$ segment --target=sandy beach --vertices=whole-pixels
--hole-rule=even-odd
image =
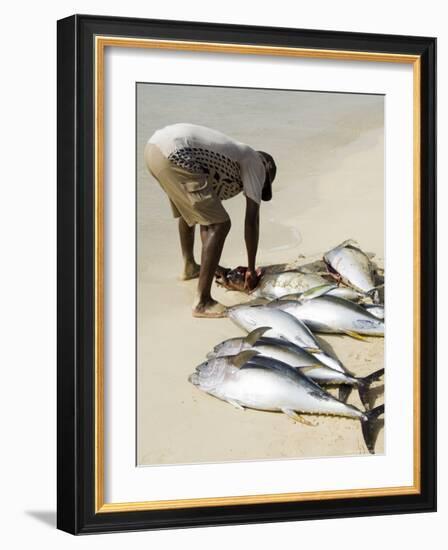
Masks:
[[[171,464],[353,455],[367,453],[358,421],[343,418],[308,416],[313,426],[298,423],[281,414],[247,410],[243,412],[196,389],[187,379],[211,348],[222,340],[244,334],[228,319],[193,319],[191,311],[196,282],[177,280],[182,266],[176,223],[172,218],[167,199],[155,180],[145,170],[142,153],[145,143],[156,129],[175,122],[190,122],[215,128],[258,149],[270,152],[278,166],[272,201],[261,205],[261,225],[258,264],[264,266],[283,263],[297,267],[320,259],[325,251],[349,238],[354,238],[381,268],[384,260],[384,179],[383,96],[235,89],[139,84],[137,90],[137,390],[138,439],[137,460],[139,465]],[[320,335],[323,345],[330,345],[344,365],[357,376],[364,376],[383,367],[384,339],[369,337],[365,343],[346,336]],[[221,265],[231,267],[247,264],[243,228],[245,200],[241,195],[224,202],[232,221],[232,228],[224,248]],[[231,305],[248,300],[243,294],[213,287],[214,296],[224,304]],[[380,429],[376,445],[376,453],[384,452],[384,430]],[[383,400],[382,381],[372,393],[378,405]],[[353,391],[348,402],[361,407],[357,392]]]

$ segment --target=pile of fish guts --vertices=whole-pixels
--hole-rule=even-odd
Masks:
[[[326,272],[304,272],[299,269],[278,273],[265,273],[252,294],[256,304],[246,303],[229,308],[226,314],[234,323],[248,333],[246,337],[231,338],[218,344],[207,354],[207,360],[199,365],[189,379],[197,388],[242,410],[249,408],[261,411],[282,412],[297,421],[307,424],[306,415],[329,415],[346,417],[359,421],[368,452],[375,454],[376,419],[384,413],[384,404],[374,408],[369,407],[369,387],[383,376],[384,368],[361,378],[350,373],[335,355],[322,348],[314,333],[340,334],[362,340],[366,337],[384,337],[384,306],[380,302],[382,284],[378,285],[377,270],[366,253],[352,240],[343,243],[323,255]],[[217,282],[226,288],[244,291],[244,270],[238,268],[234,270],[224,270],[217,274]],[[364,409],[346,403],[353,388],[358,392]],[[333,386],[338,386],[338,398],[327,390]]]

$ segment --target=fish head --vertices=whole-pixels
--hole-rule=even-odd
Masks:
[[[238,266],[237,268],[233,269],[218,267],[215,273],[215,280],[216,284],[225,288],[229,290],[233,290],[242,292],[246,292],[245,285],[245,277],[247,269],[246,267]]]
[[[247,267],[239,266],[233,269],[218,267],[215,273],[215,281],[218,286],[221,286],[229,290],[237,291],[247,293],[253,292],[253,288],[250,292],[246,287],[246,279]],[[256,285],[257,287],[264,273],[263,269],[257,269],[257,276],[258,280]]]
[[[229,361],[225,358],[212,358],[199,364],[196,368],[195,373],[191,374],[188,380],[194,385],[200,389],[207,392],[213,391],[222,383],[226,376],[226,372],[230,367]]]
[[[236,324],[244,329],[249,332],[256,328],[259,324],[257,323],[257,319],[254,313],[255,309],[261,306],[256,306],[239,305],[227,309],[227,316]]]
[[[221,352],[222,354],[226,350],[228,346],[228,341],[224,341],[214,346],[212,351],[211,351],[207,354],[207,358],[210,358],[216,356]]]
[[[227,283],[228,274],[231,270],[228,268],[224,268],[220,266],[218,266],[215,272],[215,281],[219,286],[223,286],[226,287]]]
[[[244,314],[245,310],[247,310],[249,306],[247,306],[244,304],[239,304],[237,305],[228,307],[226,311],[227,313],[227,317],[234,321],[236,321],[241,318]]]
[[[242,351],[244,344],[244,338],[231,338],[220,343],[215,346],[212,351],[207,354],[207,358],[219,357],[229,355],[234,355]]]
[[[325,253],[324,253],[323,257],[324,261],[330,269],[334,268],[334,264],[338,259],[341,253],[345,249],[349,248],[359,250],[359,244],[354,239],[348,239],[343,242]]]
[[[244,291],[245,284],[245,280],[247,269],[246,267],[238,266],[238,267],[229,271],[228,276],[228,282],[231,287],[236,290]]]

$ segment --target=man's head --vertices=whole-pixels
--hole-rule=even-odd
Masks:
[[[277,168],[273,158],[270,154],[262,151],[257,151],[261,157],[263,164],[265,168],[266,174],[265,180],[262,192],[262,201],[270,201],[272,198],[272,183],[275,179],[276,173]]]

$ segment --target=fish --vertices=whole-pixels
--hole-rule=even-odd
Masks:
[[[263,298],[271,300],[290,294],[303,292],[322,285],[329,285],[328,292],[329,294],[355,301],[359,301],[365,295],[349,287],[338,285],[333,282],[331,283],[319,274],[310,272],[303,272],[299,270],[290,270],[277,273],[270,273],[262,271],[260,279],[256,287],[250,293],[251,297],[258,298]],[[229,269],[220,267],[216,270],[215,277],[215,281],[218,285],[230,290],[238,291],[247,293],[245,286],[245,268],[240,266],[234,269]]]
[[[375,280],[375,269],[369,257],[360,249],[358,244],[352,240],[347,240],[324,254],[323,258],[330,272],[337,274],[345,284],[366,295],[373,296],[377,288]]]
[[[323,389],[298,370],[278,361],[269,365],[245,365],[258,353],[250,351],[245,351],[235,356],[218,358],[205,361],[196,367],[196,371],[189,376],[189,381],[200,390],[230,404],[241,411],[247,408],[264,411],[281,412],[295,420],[306,423],[301,414],[329,415],[352,418],[360,421],[365,444],[370,453],[374,455],[374,422],[384,411],[384,404],[369,411],[362,411],[352,405],[341,402]]]
[[[253,349],[258,351],[262,354],[277,358],[293,366],[299,366],[304,367],[311,366],[315,367],[319,366],[324,367],[328,367],[320,358],[320,352],[312,354],[303,348],[285,339],[268,337],[263,336],[271,327],[260,327],[250,332],[246,337],[239,337],[227,339],[214,346],[213,350],[207,354],[207,358],[235,355],[243,351]],[[333,357],[333,367],[329,367],[338,372],[345,373],[349,373],[343,365],[336,357]]]
[[[272,299],[279,298],[287,294],[304,292],[311,289],[329,283],[323,277],[317,274],[309,273],[303,273],[300,271],[287,271],[279,273],[267,273],[262,276],[260,281],[256,288],[252,291],[251,296]],[[332,288],[336,289],[337,285],[332,283]]]
[[[261,327],[251,331],[246,337],[238,337],[227,339],[214,346],[212,351],[207,354],[207,358],[234,355],[246,350],[262,348],[261,353],[266,352],[271,348],[278,351],[278,353],[291,354],[291,360],[297,365],[303,366],[324,365],[315,356],[304,349],[284,339],[264,337],[264,334],[272,327]]]
[[[313,355],[315,359],[328,366],[336,370],[344,371],[344,367],[337,357],[329,354],[322,349],[312,333],[305,324],[285,312],[277,311],[273,309],[269,310],[266,306],[251,306],[242,304],[228,309],[227,315],[236,325],[250,333],[255,329],[264,328],[268,325],[269,330],[265,331],[265,335],[280,339],[292,343]]]
[[[279,338],[258,337],[260,333],[262,334],[270,329],[270,327],[261,327],[249,333],[247,337],[241,337],[228,339],[218,344],[207,354],[207,358],[212,358],[238,354],[243,351],[250,350],[257,350],[259,353],[279,359],[293,366],[310,367],[319,367],[330,368],[322,361],[322,357],[320,352],[313,354],[301,347],[287,340]],[[333,370],[343,373],[349,373],[342,364],[336,357],[332,357]],[[253,340],[256,334],[258,339]]]
[[[233,269],[218,266],[215,271],[215,282],[218,286],[222,286],[228,290],[238,291],[247,293],[249,292],[246,286],[245,276],[247,271],[247,267],[239,266]]]
[[[270,308],[263,305],[249,305],[241,304],[227,309],[227,315],[235,324],[249,333],[255,329],[263,327],[271,327],[266,332],[266,336],[271,336],[283,338],[292,342],[302,347],[307,351],[317,353],[321,351],[319,345],[311,331],[304,323],[288,313],[279,309]]]
[[[305,350],[285,340],[261,336],[267,331],[266,326],[253,331],[246,337],[228,339],[215,346],[212,351],[207,354],[208,359],[234,355],[244,351],[252,350],[259,353],[251,361],[258,362],[267,358],[285,363],[294,368],[298,368],[312,380],[321,385],[339,385],[339,400],[346,402],[353,387],[357,389],[361,400],[366,408],[369,402],[368,397],[369,386],[384,373],[384,368],[364,378],[356,377],[340,364],[340,370],[336,370],[327,366]]]
[[[252,349],[259,340],[260,342],[263,336],[272,327],[264,327],[262,326],[248,333],[248,335],[244,337],[236,337],[225,340],[214,346],[212,350],[207,354],[207,358],[219,357],[232,355],[236,355],[243,351]],[[303,353],[312,358],[313,356],[304,350]]]
[[[337,370],[341,368],[340,361],[336,358],[331,356],[321,349],[319,344],[311,331],[303,322],[286,312],[263,305],[249,305],[241,304],[227,309],[227,316],[238,326],[249,333],[255,329],[263,327],[270,327],[264,335],[279,338],[292,342],[312,354],[320,361],[326,365]]]
[[[357,339],[361,339],[365,336],[384,336],[384,321],[371,314],[368,310],[353,302],[326,294],[309,299],[303,296],[293,300],[275,300],[265,307],[279,309],[288,313],[304,323],[314,332],[346,334]]]

